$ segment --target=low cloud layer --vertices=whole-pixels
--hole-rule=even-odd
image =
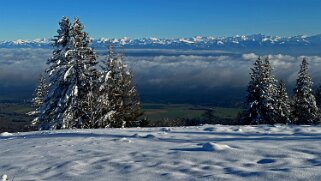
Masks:
[[[229,54],[217,52],[204,52],[204,54],[197,51],[193,54],[192,50],[185,54],[171,50],[171,54],[164,53],[162,56],[160,52],[153,54],[144,55],[141,49],[138,55],[131,54],[126,57],[126,61],[134,72],[136,81],[139,86],[151,86],[165,88],[167,87],[181,89],[196,88],[200,87],[205,88],[228,87],[245,87],[249,79],[250,69],[258,55],[253,53],[249,54]],[[0,49],[0,84],[3,88],[4,86],[31,85],[35,85],[39,75],[45,68],[47,59],[51,54],[51,50],[41,49]],[[289,85],[294,85],[300,63],[303,57],[296,57],[288,55],[264,55],[270,57],[276,78],[285,80]],[[321,68],[321,57],[315,56],[307,56],[310,66],[310,72],[315,83],[319,84],[321,80],[319,72]],[[106,56],[102,55],[98,59],[102,59]]]
[[[24,49],[0,49],[0,86],[4,87],[17,86],[23,86],[34,85],[39,77],[39,75],[44,69],[47,60],[50,55],[51,51],[44,49]]]
[[[144,57],[127,57],[127,61],[134,71],[135,72],[138,83],[149,85],[176,86],[182,88],[205,87],[209,88],[224,87],[237,87],[241,88],[246,86],[250,78],[249,74],[254,62],[259,56],[251,52],[251,54],[235,55],[222,55],[210,56],[192,55],[166,56]],[[318,71],[321,69],[321,57],[315,56],[302,56],[296,57],[288,55],[265,55],[261,57],[266,57],[268,56],[274,69],[275,78],[284,80],[290,87],[294,86],[301,61],[304,57],[307,58],[310,65],[310,73],[316,85],[321,83],[321,76]]]

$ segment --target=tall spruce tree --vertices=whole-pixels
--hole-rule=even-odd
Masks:
[[[277,93],[275,98],[276,102],[275,106],[276,114],[277,114],[276,123],[278,123],[285,124],[290,123],[291,108],[289,99],[287,94],[285,84],[283,80],[279,81],[279,84],[277,88]]]
[[[294,90],[294,99],[292,107],[293,112],[292,110],[293,122],[296,124],[313,124],[317,123],[318,115],[318,109],[316,105],[316,102],[315,97],[313,94],[312,87],[313,83],[311,78],[308,72],[308,63],[306,59],[304,58],[300,67],[300,71],[299,71],[297,80],[296,81],[296,87]]]
[[[274,124],[276,119],[275,104],[276,84],[275,86],[276,81],[272,74],[272,70],[268,57],[264,61],[259,57],[254,64],[254,68],[251,68],[252,72],[251,74],[251,79],[248,86],[248,94],[246,102],[246,109],[243,115],[243,124]]]
[[[68,61],[70,66],[64,76],[64,80],[68,82],[71,89],[67,93],[69,99],[69,103],[67,108],[64,113],[64,117],[68,123],[69,127],[84,128],[89,128],[93,127],[94,117],[92,116],[94,113],[95,92],[96,72],[97,72],[95,67],[97,63],[95,54],[90,46],[90,39],[87,33],[83,31],[84,27],[81,23],[77,17],[73,23],[71,31],[71,39],[72,49],[66,52],[66,57]]]
[[[91,121],[91,115],[93,107],[94,94],[92,93],[93,89],[94,76],[96,61],[96,56],[89,46],[90,40],[87,33],[83,32],[83,26],[77,18],[75,20],[72,26],[71,25],[68,18],[64,17],[59,24],[61,28],[57,31],[58,35],[54,37],[53,42],[54,49],[53,56],[48,61],[49,67],[47,71],[49,78],[49,90],[44,100],[44,103],[40,110],[39,115],[34,121],[33,123],[39,126],[40,129],[47,129],[78,128],[83,128],[90,127]]]
[[[70,33],[71,25],[67,17],[63,17],[59,23],[60,27],[57,32],[58,34],[53,39],[53,44],[54,49],[52,57],[48,59],[48,63],[49,67],[46,71],[48,74],[48,79],[49,85],[48,90],[48,94],[44,97],[43,104],[39,110],[39,115],[33,120],[33,124],[38,126],[40,130],[41,129],[54,129],[67,128],[63,114],[66,108],[66,98],[67,100],[66,92],[70,89],[68,83],[64,81],[64,76],[70,66],[65,56],[66,52],[71,49],[70,38],[71,40]]]

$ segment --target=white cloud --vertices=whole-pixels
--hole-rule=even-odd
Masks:
[[[244,60],[256,60],[258,57],[259,56],[253,53],[248,53],[250,54],[243,54],[242,57]]]
[[[44,69],[44,67],[51,52],[50,50],[40,49],[8,49],[0,48],[0,83],[2,86],[21,85],[27,85],[34,84],[37,79],[39,75]]]
[[[259,56],[253,53],[240,55],[205,51],[202,55],[199,51],[154,50],[150,50],[148,55],[144,55],[142,49],[138,55],[129,54],[126,58],[126,60],[133,71],[138,84],[142,86],[155,86],[183,88],[194,87],[208,87],[208,88],[225,86],[240,87],[244,88],[248,84],[250,69],[253,65],[253,61]],[[9,86],[12,85],[30,85],[35,83],[39,75],[44,69],[47,60],[51,55],[51,50],[39,49],[0,49],[0,84]],[[286,55],[279,54],[275,55],[268,55],[274,68],[274,73],[278,79],[282,79],[293,85],[303,56],[297,57]],[[319,71],[321,68],[321,57],[315,56],[305,56],[310,64],[310,70],[313,80],[318,84],[321,79]],[[99,60],[104,59],[106,55],[100,55]]]

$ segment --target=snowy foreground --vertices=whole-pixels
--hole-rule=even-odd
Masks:
[[[122,129],[78,130],[70,130],[43,132],[15,133],[16,134],[2,133],[0,137],[0,174],[6,174],[9,180],[73,180],[77,181],[100,180],[133,180],[137,181],[170,180],[308,180],[321,180],[321,127],[299,126],[221,126],[205,125],[200,127],[170,128],[144,128]]]

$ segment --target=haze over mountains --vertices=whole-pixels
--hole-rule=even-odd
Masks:
[[[255,34],[253,35],[244,35],[240,36],[238,35],[231,37],[213,37],[209,36],[207,37],[197,36],[189,38],[178,38],[174,39],[158,38],[149,38],[131,39],[126,37],[124,38],[103,38],[93,39],[92,46],[97,49],[105,49],[107,45],[112,43],[123,48],[132,48],[137,49],[141,48],[148,49],[191,49],[219,50],[224,51],[236,51],[239,53],[247,53],[251,52],[262,53],[279,53],[299,55],[305,54],[310,55],[321,55],[321,34],[311,36],[301,35],[289,37],[271,36],[259,34]],[[0,48],[51,48],[50,39],[40,38],[41,39],[29,40],[0,41]]]

